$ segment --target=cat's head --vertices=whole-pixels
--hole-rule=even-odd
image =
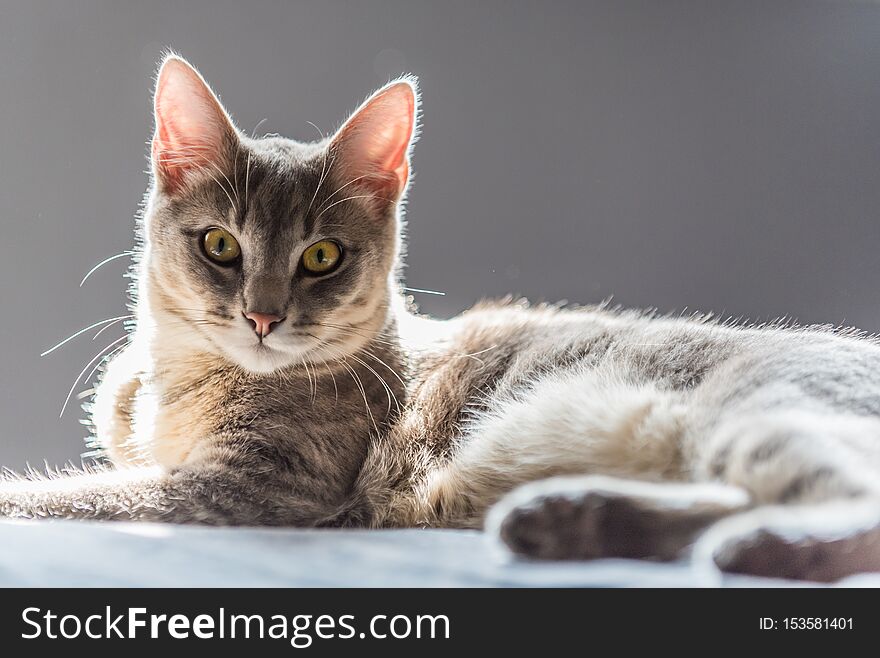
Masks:
[[[309,360],[320,362],[357,351],[383,327],[395,282],[399,245],[399,208],[407,187],[419,103],[414,79],[407,77],[384,86],[361,105],[334,135],[310,144],[273,136],[254,140],[237,129],[215,95],[197,71],[178,56],[168,56],[159,68],[154,101],[156,127],[151,150],[153,186],[144,218],[144,241],[139,304],[147,303],[149,318],[166,341],[227,360],[251,372],[266,373]]]

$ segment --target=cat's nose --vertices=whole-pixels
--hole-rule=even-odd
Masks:
[[[270,334],[274,326],[284,320],[282,317],[272,314],[257,312],[244,313],[246,319],[248,320],[258,337],[262,338]]]

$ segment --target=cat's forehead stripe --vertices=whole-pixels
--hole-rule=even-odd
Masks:
[[[283,234],[294,228],[299,239],[310,232],[311,217],[304,217],[308,202],[305,197],[310,195],[312,190],[308,174],[294,159],[284,168],[280,168],[277,162],[268,162],[256,157],[252,157],[250,166],[243,165],[245,171],[239,172],[239,180],[245,181],[243,195],[247,205],[246,211],[239,215],[237,227],[240,231],[251,222],[269,234]]]

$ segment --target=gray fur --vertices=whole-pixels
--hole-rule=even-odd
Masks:
[[[876,563],[851,559],[861,536],[875,543],[880,486],[880,346],[874,338],[826,327],[734,326],[700,317],[661,317],[600,307],[565,309],[507,301],[483,304],[448,322],[429,321],[407,309],[398,282],[401,195],[392,200],[348,193],[365,188],[346,174],[344,143],[330,138],[311,145],[275,137],[249,139],[230,126],[217,158],[220,174],[188,179],[184,194],[155,178],[144,217],[135,304],[138,320],[128,345],[107,367],[95,401],[96,441],[118,468],[42,481],[11,478],[0,490],[0,512],[5,516],[87,518],[260,525],[494,527],[515,552],[562,559],[619,556],[670,559],[684,552],[712,524],[697,554],[740,571],[768,571],[753,542],[735,543],[748,518],[753,537],[764,510],[795,509],[807,518],[843,508],[864,510],[848,536],[837,523],[838,540],[797,543],[797,563],[809,564],[808,546],[816,546],[835,578]],[[223,340],[247,325],[240,314],[251,307],[285,316],[283,331],[268,346],[304,344],[297,358],[248,366],[249,346],[235,348]],[[223,225],[242,237],[247,257],[237,269],[207,263],[197,244],[205,227]],[[333,275],[314,279],[291,267],[308,244],[330,237],[344,246],[344,263]],[[764,532],[775,565],[784,561],[787,543],[778,533]],[[805,567],[783,575],[816,575]]]

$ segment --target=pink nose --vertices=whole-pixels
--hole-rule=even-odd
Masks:
[[[274,325],[282,321],[284,318],[271,314],[256,312],[244,313],[250,323],[257,336],[262,338],[270,334]]]

